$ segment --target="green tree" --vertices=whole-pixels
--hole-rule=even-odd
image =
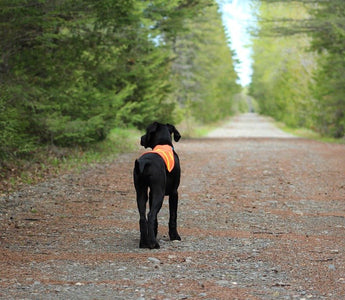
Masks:
[[[198,120],[202,122],[212,122],[224,118],[232,113],[233,96],[240,91],[240,86],[235,82],[238,78],[233,65],[233,58],[234,54],[230,49],[228,45],[228,38],[223,27],[220,14],[218,11],[218,6],[215,4],[206,8],[203,13],[187,21],[187,25],[188,31],[178,36],[174,47],[176,55],[173,65],[173,75],[175,79],[175,96],[180,104]]]
[[[223,110],[215,111],[223,104],[221,96],[230,97],[229,89],[235,76],[231,63],[231,54],[225,51],[226,42],[216,10],[213,0],[155,0],[151,1],[131,0],[18,0],[14,1],[0,0],[0,161],[4,161],[6,157],[29,153],[41,145],[51,144],[61,146],[87,145],[104,139],[111,128],[119,126],[135,126],[142,128],[152,121],[177,122],[178,118],[174,111],[181,103],[181,94],[175,94],[175,88],[183,76],[174,71],[175,62],[180,59],[177,49],[179,40],[194,30],[193,24],[198,24],[197,46],[193,46],[195,59],[192,65],[193,84],[201,86],[198,96],[198,105],[213,105],[217,118],[224,115]],[[202,33],[202,21],[216,21],[210,32]],[[203,51],[210,52],[213,59],[206,60]],[[209,82],[211,70],[218,81]],[[220,39],[211,39],[209,34],[216,34]],[[216,43],[214,47],[208,46],[208,42]],[[230,65],[230,69],[226,69],[222,64]],[[212,15],[211,19],[206,18],[208,12]],[[224,58],[217,57],[218,50]],[[226,110],[231,105],[227,99]],[[213,63],[217,73],[211,68]],[[204,32],[209,30],[204,26]]]
[[[318,110],[316,117],[318,130],[323,134],[332,136],[338,138],[345,137],[345,77],[344,79],[345,68],[345,2],[336,0],[325,2],[320,2],[318,8],[313,11],[314,23],[318,27],[310,32],[313,39],[312,45],[312,49],[318,52],[320,55],[318,62],[319,66],[315,75],[315,83],[313,90]]]
[[[344,56],[345,48],[344,40],[345,32],[345,2],[340,0],[325,1],[319,0],[280,1],[262,0],[260,6],[260,26],[259,39],[254,40],[255,60],[253,82],[251,86],[251,93],[257,96],[264,112],[286,122],[291,125],[291,115],[300,115],[306,121],[294,123],[298,126],[302,125],[316,130],[325,135],[341,138],[345,136],[345,84],[343,75],[345,70]],[[284,93],[270,95],[271,103],[264,98],[268,96],[267,88],[271,91],[276,84],[272,78],[266,86],[260,87],[260,70],[264,71],[259,48],[260,39],[268,39],[267,34],[272,43],[284,40],[297,44],[300,50],[296,54],[304,53],[309,59],[303,61],[307,62],[300,65],[306,67],[307,73],[298,82],[303,84],[303,91],[302,95],[304,99],[298,100],[294,94],[284,94],[293,90],[289,84],[282,84],[280,88]],[[286,110],[286,103],[296,103],[294,113],[292,114],[290,109]],[[268,10],[284,7],[283,11],[278,9],[274,14],[267,14]],[[309,39],[307,43],[300,42],[301,37],[308,35]],[[284,72],[282,78],[286,77],[292,72]],[[296,14],[288,15],[288,11],[295,11]],[[294,62],[292,59],[288,66],[287,71]],[[298,66],[299,57],[294,59]],[[284,61],[278,59],[278,64]],[[301,8],[296,11],[296,7]]]
[[[183,28],[180,20],[187,16],[187,12],[196,6],[188,1],[176,1],[102,0],[98,1],[82,0],[61,0],[57,1],[21,0],[14,1],[0,0],[0,47],[1,51],[0,70],[0,160],[9,155],[29,152],[42,143],[52,143],[58,145],[83,145],[104,139],[111,127],[132,125],[143,126],[151,119],[164,119],[173,122],[174,103],[166,100],[170,90],[169,85],[171,47],[163,43],[158,43],[158,37],[164,35],[165,40],[174,35]]]
[[[309,87],[313,80],[312,75],[316,64],[314,55],[306,50],[310,45],[310,40],[305,33],[296,34],[293,37],[275,33],[273,29],[278,26],[275,22],[275,18],[280,18],[279,25],[281,25],[289,22],[285,20],[293,20],[298,21],[308,17],[308,13],[301,4],[276,3],[268,4],[264,2],[258,7],[259,15],[259,30],[256,38],[253,39],[254,61],[252,82],[250,88],[250,93],[258,100],[261,112],[265,114],[269,115],[294,127],[301,126],[310,126],[312,117],[308,116],[312,99],[311,91]]]

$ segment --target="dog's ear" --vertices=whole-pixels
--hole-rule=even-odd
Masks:
[[[156,121],[148,126],[146,130],[146,134],[141,137],[141,145],[145,147],[146,148],[150,147],[150,140],[153,133],[157,130],[158,124]]]
[[[177,142],[180,140],[181,136],[177,129],[176,129],[174,125],[168,124],[167,125],[169,129],[169,132],[174,135],[174,139],[176,143]]]

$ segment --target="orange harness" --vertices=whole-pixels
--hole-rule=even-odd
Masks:
[[[161,156],[163,159],[166,165],[168,171],[171,172],[174,167],[175,163],[173,149],[170,145],[156,145],[152,151],[145,152],[144,154],[149,153],[155,153]]]

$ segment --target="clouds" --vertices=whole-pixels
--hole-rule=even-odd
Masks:
[[[235,58],[239,60],[239,63],[234,67],[239,75],[239,82],[243,87],[249,84],[251,80],[252,70],[251,48],[249,47],[250,39],[250,34],[247,32],[248,28],[252,23],[254,19],[250,5],[251,0],[230,0],[226,1],[222,1],[220,4],[224,25],[228,32],[231,39],[231,48],[235,51],[237,55]]]

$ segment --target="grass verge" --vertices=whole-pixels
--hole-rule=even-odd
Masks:
[[[183,138],[200,138],[204,137],[213,130],[219,127],[230,121],[230,117],[223,120],[212,123],[207,124],[203,124],[199,122],[192,118],[188,120],[184,120],[179,124],[176,126]]]
[[[299,137],[305,138],[328,143],[345,144],[345,138],[341,139],[338,139],[329,137],[325,137],[318,133],[312,130],[305,128],[292,128],[283,123],[279,122],[275,122],[276,126],[283,130],[284,131]]]
[[[7,161],[1,165],[0,174],[0,196],[5,195],[18,189],[24,185],[29,185],[36,184],[49,178],[53,178],[67,172],[80,172],[86,167],[94,163],[98,163],[109,162],[113,160],[120,154],[125,152],[132,151],[136,148],[138,144],[139,132],[134,129],[117,129],[111,131],[106,140],[97,144],[91,145],[86,148],[79,147],[71,148],[61,148],[53,146],[46,146],[38,149],[28,157]]]

